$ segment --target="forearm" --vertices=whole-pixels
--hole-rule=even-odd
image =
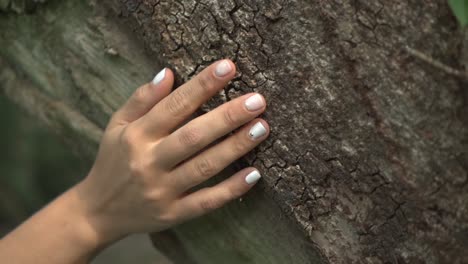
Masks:
[[[5,262],[19,264],[27,264],[31,263],[38,264],[75,264],[88,263],[94,255],[103,246],[87,219],[81,200],[76,187],[66,192],[14,230],[0,241],[0,262]]]

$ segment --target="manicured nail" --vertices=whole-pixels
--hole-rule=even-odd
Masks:
[[[249,136],[254,140],[259,138],[266,134],[267,130],[266,129],[261,122],[257,122],[250,130],[249,132]]]
[[[166,69],[165,67],[164,69],[159,72],[154,78],[152,82],[155,85],[159,84],[165,77]]]
[[[257,170],[253,170],[255,171],[250,172],[245,178],[246,183],[249,184],[253,184],[258,181],[261,177],[261,175]]]
[[[265,104],[265,103],[261,95],[260,94],[256,94],[254,95],[249,97],[245,102],[245,104],[246,108],[250,111],[255,111],[261,109]]]
[[[222,77],[226,75],[232,71],[232,68],[230,64],[227,60],[223,60],[217,64],[215,70],[215,72],[216,76],[221,77]]]

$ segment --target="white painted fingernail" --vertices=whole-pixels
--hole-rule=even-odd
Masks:
[[[165,68],[159,72],[154,78],[152,82],[155,85],[159,84],[165,77],[166,72],[166,68]]]
[[[257,122],[250,130],[249,132],[249,136],[254,140],[259,138],[266,134],[267,130],[266,129],[261,122]]]
[[[253,184],[258,181],[261,177],[261,173],[260,175],[259,171],[255,170],[251,172],[245,177],[245,180],[247,184]]]
[[[255,111],[261,109],[265,104],[265,103],[261,95],[260,94],[256,94],[254,95],[249,97],[245,102],[245,104],[246,108],[250,111]]]
[[[215,70],[215,72],[216,76],[221,77],[225,76],[226,75],[233,70],[230,64],[227,60],[223,60],[217,64]]]

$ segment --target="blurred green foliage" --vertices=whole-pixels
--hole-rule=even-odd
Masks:
[[[454,14],[462,27],[466,26],[468,23],[468,0],[448,0],[449,4]]]
[[[15,105],[0,94],[0,120],[2,129],[0,131],[0,226],[9,229],[22,221],[75,183],[86,174],[88,165],[73,154],[52,132],[41,126],[37,120],[25,114]]]

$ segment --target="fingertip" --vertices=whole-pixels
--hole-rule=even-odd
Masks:
[[[233,78],[236,72],[236,67],[232,60],[228,59],[223,59],[214,63],[214,71],[213,69],[214,75],[218,78],[225,79],[229,77],[229,79]]]
[[[245,98],[244,105],[246,109],[250,112],[255,112],[259,114],[260,109],[262,113],[266,108],[266,101],[264,97],[259,93],[249,93],[247,94],[246,94],[244,98]]]
[[[261,122],[262,124],[265,128],[267,132],[267,135],[270,131],[270,127],[267,121],[261,118],[258,118],[258,122]]]
[[[230,59],[225,59],[230,65],[232,67],[232,71],[235,73],[237,70],[235,63]]]
[[[164,80],[166,76],[167,68],[164,68],[156,74],[151,83],[154,85],[158,85],[159,84]]]
[[[170,81],[172,83],[174,80],[174,75],[173,71],[169,68],[166,67],[167,82],[168,81]]]
[[[156,74],[152,81],[144,84],[136,89],[124,105],[114,114],[115,118],[111,119],[111,123],[128,123],[136,120],[147,114],[148,111],[169,94],[173,86],[174,76],[171,70],[167,68],[164,68]]]
[[[262,99],[264,104],[266,105],[266,101],[267,102],[265,98],[261,93],[257,92],[253,92],[249,94],[261,96],[259,97]]]
[[[165,87],[169,86],[169,88],[172,88],[173,81],[174,79],[174,75],[171,69],[170,69],[166,67],[160,71],[158,72],[150,83],[153,86],[160,86]]]
[[[250,139],[255,141],[260,140],[264,140],[269,135],[270,131],[270,127],[267,122],[263,119],[259,118],[255,118],[257,119],[252,120],[250,124],[249,123],[250,128],[248,132]]]
[[[159,72],[149,84],[151,90],[155,97],[154,100],[155,100],[154,104],[158,103],[160,101],[165,97],[170,94],[171,91],[173,87],[174,81],[174,75],[172,71],[168,68],[165,68]]]
[[[262,177],[261,173],[257,169],[253,167],[248,167],[250,168],[245,169],[244,174],[244,181],[247,185],[251,186],[258,182],[261,178]]]

